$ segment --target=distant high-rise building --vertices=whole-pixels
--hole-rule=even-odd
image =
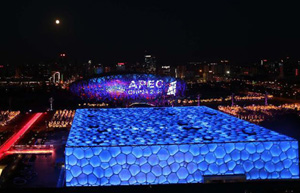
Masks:
[[[161,65],[163,66],[159,66],[159,68],[157,70],[157,74],[162,75],[169,76],[173,76],[174,74],[174,68],[171,67],[173,66],[167,65]]]
[[[156,72],[156,57],[152,55],[147,54],[146,56],[145,54],[144,60],[145,58],[144,68],[146,73],[151,73],[155,74]]]
[[[96,64],[98,65],[94,65],[94,73],[97,75],[101,74],[102,72],[103,74],[103,68],[101,64]]]
[[[184,79],[185,78],[186,70],[186,66],[182,65],[178,66],[177,66],[175,70],[175,77],[178,78]]]
[[[284,74],[283,63],[279,63],[279,78],[284,78]]]
[[[231,77],[231,72],[229,62],[228,60],[221,60],[216,62],[200,61],[192,62],[188,62],[186,66],[187,66],[186,71],[184,77],[186,79],[199,82],[216,81],[221,81],[227,79],[230,75]]]
[[[112,72],[111,71],[111,67],[107,66],[104,68],[104,73]]]
[[[126,71],[138,73],[136,72],[142,72],[142,73],[146,71],[143,70],[143,66],[138,62],[133,62],[135,63],[126,64]]]
[[[299,66],[299,62],[294,59],[292,59],[288,57],[285,58],[287,59],[282,60],[283,64],[284,79],[285,78],[290,79],[294,79],[299,77],[298,74],[299,74],[298,70]]]
[[[118,62],[116,66],[116,70],[119,71],[125,71],[126,63],[124,62]]]

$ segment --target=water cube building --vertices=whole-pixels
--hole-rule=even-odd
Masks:
[[[270,179],[294,179],[299,178],[299,169],[298,142],[294,139],[251,123],[239,119],[204,106],[198,107],[171,107],[98,109],[77,109],[65,149],[66,186],[100,186],[123,185],[162,184],[187,183],[203,183],[206,176],[228,176],[243,175],[247,180]]]

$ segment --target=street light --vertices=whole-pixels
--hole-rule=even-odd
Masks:
[[[53,111],[53,102],[54,100],[52,96],[49,100],[50,104],[50,111]]]
[[[57,25],[60,24],[60,20],[57,19],[55,22]]]

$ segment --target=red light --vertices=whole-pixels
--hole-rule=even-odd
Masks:
[[[4,68],[4,66],[2,65],[0,65],[0,68]]]
[[[15,134],[12,136],[0,146],[0,160],[6,152],[21,138],[24,134],[37,120],[43,113],[36,113],[19,131]]]
[[[62,54],[63,57],[65,57],[65,54]]]
[[[10,150],[5,153],[7,154],[51,154],[55,151],[52,149],[25,149],[23,150]]]
[[[267,62],[267,60],[265,59],[262,61]]]
[[[122,66],[126,63],[118,63],[118,66]]]

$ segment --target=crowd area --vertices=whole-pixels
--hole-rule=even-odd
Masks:
[[[52,118],[48,123],[48,127],[53,128],[63,128],[70,127],[72,124],[73,119],[75,114],[75,110],[69,110],[63,109],[65,110],[56,110],[56,111]]]
[[[233,95],[231,96],[215,98],[201,98],[201,95],[198,95],[196,98],[192,99],[187,98],[175,100],[172,100],[169,101],[167,102],[175,104],[180,105],[197,105],[198,103],[200,104],[215,103],[213,102],[220,103],[230,101],[261,101],[266,99],[273,99],[273,95],[258,93],[249,92],[246,96]]]
[[[221,111],[247,121],[255,123],[259,123],[265,120],[270,119],[277,116],[278,115],[284,114],[290,112],[295,112],[299,114],[300,112],[300,104],[296,103],[292,103],[294,104],[285,104],[277,106],[271,104],[267,105],[253,105],[242,107],[237,105],[231,106],[218,106],[218,109]]]
[[[8,111],[0,111],[0,126],[4,126],[6,125],[12,120],[17,117],[20,113],[20,111],[10,111],[6,110]]]

